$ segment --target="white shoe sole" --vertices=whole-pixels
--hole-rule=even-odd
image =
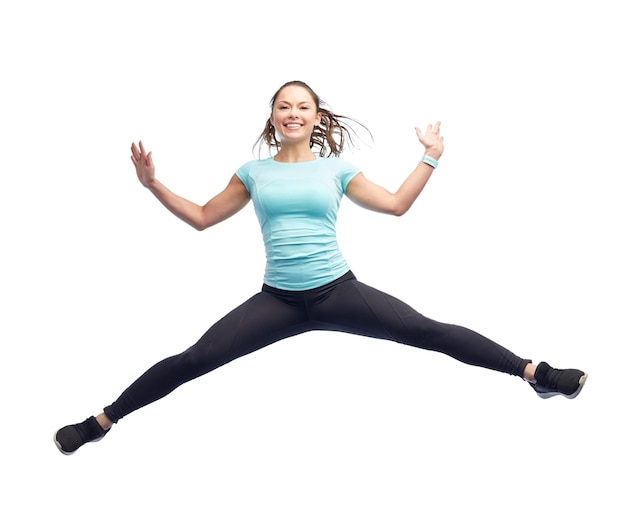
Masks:
[[[536,393],[539,397],[543,399],[547,399],[559,395],[565,397],[569,399],[573,399],[578,396],[582,389],[587,379],[587,373],[584,373],[579,380],[579,387],[574,393],[567,395],[560,392],[543,392],[545,393],[537,392]]]

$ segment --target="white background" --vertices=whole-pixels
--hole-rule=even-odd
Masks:
[[[616,1],[580,1],[282,2],[57,2],[5,1],[0,9],[0,144],[2,413],[2,504],[11,516],[149,516],[284,517],[623,516],[624,409],[624,131],[623,26]],[[374,134],[374,144],[344,155],[373,179],[394,191],[423,152],[412,128],[441,119],[446,148],[438,170],[413,209],[401,219],[366,212],[344,201],[338,228],[340,246],[359,279],[398,296],[429,317],[473,328],[525,357],[589,371],[589,382],[578,400],[541,400],[519,379],[463,365],[443,356],[395,344],[344,335],[313,333],[275,344],[184,386],[166,398],[123,419],[101,443],[87,445],[70,458],[60,454],[51,441],[55,429],[99,412],[150,365],[193,344],[211,323],[259,289],[264,265],[261,238],[251,205],[222,225],[199,234],[173,217],[136,181],[129,146],[140,138],[153,153],[160,179],[176,192],[202,204],[224,187],[237,167],[253,157],[251,149],[267,118],[269,98],[282,83],[296,78],[308,82],[337,112],[363,121]]]

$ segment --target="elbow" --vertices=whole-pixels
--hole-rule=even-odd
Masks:
[[[397,194],[394,195],[388,208],[388,213],[394,216],[398,217],[402,216],[408,212],[412,205],[414,200],[408,199]]]
[[[192,225],[195,230],[199,232],[203,231],[211,227],[212,225],[210,224],[201,223],[193,225]]]
[[[189,223],[195,230],[199,232],[205,230],[211,226],[209,223],[202,221],[190,221]]]
[[[199,217],[195,218],[189,222],[194,229],[200,232],[205,230],[217,224],[221,220],[213,218],[207,214],[203,214]]]
[[[398,204],[394,206],[393,206],[389,213],[390,214],[394,216],[398,217],[402,216],[407,213],[410,207],[410,205]]]

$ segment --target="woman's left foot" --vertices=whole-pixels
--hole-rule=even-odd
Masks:
[[[539,397],[546,399],[557,395],[561,395],[569,399],[575,398],[581,391],[587,378],[587,374],[581,370],[575,369],[555,369],[545,362],[541,362],[537,367],[535,374],[536,383],[529,383],[533,388]]]

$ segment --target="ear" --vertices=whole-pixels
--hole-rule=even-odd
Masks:
[[[322,114],[319,110],[316,115],[316,120],[315,124],[316,126],[320,124],[322,116]]]

